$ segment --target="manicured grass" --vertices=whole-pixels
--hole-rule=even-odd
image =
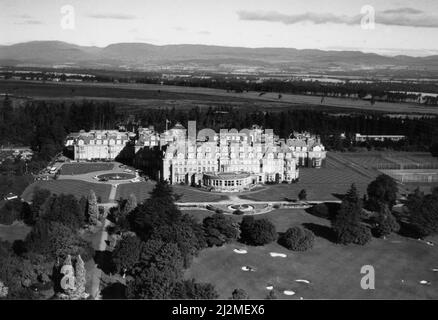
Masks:
[[[189,186],[173,185],[174,193],[182,195],[182,196],[179,202],[214,202],[223,200],[227,199],[227,195],[212,193],[205,191],[199,190],[195,188]]]
[[[269,292],[265,287],[272,284],[279,298],[286,299],[353,299],[438,299],[438,274],[433,272],[431,268],[438,268],[438,248],[427,245],[423,242],[394,235],[385,240],[373,238],[372,242],[363,247],[354,245],[345,246],[336,244],[319,235],[316,238],[314,248],[306,252],[292,252],[275,243],[260,247],[245,246],[239,243],[234,243],[218,248],[204,249],[186,272],[185,276],[201,282],[208,282],[214,284],[221,298],[228,299],[235,288],[241,288],[247,291],[251,298],[264,299]],[[322,229],[329,226],[328,221],[308,214],[301,210],[278,210],[256,218],[267,217],[277,226],[277,231],[283,231],[293,224],[312,223]],[[375,290],[363,290],[359,284],[363,275],[360,271],[363,265],[372,265],[375,270]],[[269,255],[270,252],[286,253],[288,258],[274,258]],[[240,267],[249,265],[256,268],[256,272],[243,272]],[[234,253],[233,248],[247,248],[248,253],[243,255]],[[296,295],[289,297],[283,294],[284,289],[295,291]],[[311,281],[311,285],[295,282],[296,279],[305,279]],[[426,286],[418,283],[422,280],[430,281],[432,285]],[[192,213],[199,217],[203,214],[199,211]]]
[[[350,187],[352,183],[355,183],[358,190],[361,194],[365,194],[367,186],[372,180],[360,174],[349,168],[338,169],[334,168],[324,168],[318,169],[300,168],[300,178],[299,182],[291,184],[282,184],[267,186],[266,190],[240,195],[240,198],[258,201],[281,201],[287,199],[298,199],[298,194],[302,189],[306,189],[307,195],[307,200],[323,201],[332,200],[339,200],[338,195],[342,195],[346,193]]]
[[[112,163],[106,163],[102,162],[104,163],[66,163],[62,165],[60,170],[62,175],[66,175],[83,174],[98,171],[112,170],[114,168],[114,164]]]
[[[175,194],[182,195],[178,202],[211,202],[223,200],[227,196],[201,191],[196,189],[188,186],[172,185]],[[116,195],[116,199],[124,198],[127,199],[132,192],[135,195],[138,201],[140,202],[148,198],[156,183],[148,180],[147,182],[131,183],[126,184],[122,184],[118,186]]]
[[[31,227],[27,226],[27,225],[20,221],[15,221],[13,224],[9,225],[4,225],[0,224],[0,240],[6,241],[13,242],[16,240],[24,240],[29,232],[31,231]]]
[[[146,181],[147,182],[143,182],[131,183],[121,184],[118,186],[115,199],[117,200],[121,198],[126,199],[131,195],[129,194],[134,194],[136,197],[138,202],[141,202],[150,197],[149,193],[153,190],[155,184],[154,182]]]
[[[31,201],[35,188],[47,189],[48,190],[55,194],[72,194],[79,198],[83,196],[87,196],[92,189],[96,194],[96,196],[101,198],[103,202],[108,202],[108,198],[110,193],[111,186],[107,184],[99,184],[86,182],[79,180],[72,180],[62,179],[64,180],[59,180],[37,181],[32,184],[26,188],[21,197],[26,201]]]

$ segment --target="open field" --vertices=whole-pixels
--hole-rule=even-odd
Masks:
[[[4,241],[13,242],[16,240],[24,240],[27,235],[31,230],[31,227],[27,226],[27,225],[20,221],[15,221],[13,224],[9,225],[4,225],[0,224],[0,240]]]
[[[300,299],[363,299],[438,299],[438,273],[432,272],[432,268],[438,268],[438,248],[429,246],[422,242],[393,235],[386,240],[376,239],[364,247],[353,245],[349,246],[337,245],[326,238],[328,221],[308,214],[301,210],[278,210],[256,218],[265,217],[272,221],[280,232],[295,224],[309,223],[321,230],[317,235],[314,248],[307,252],[296,252],[290,251],[275,243],[260,247],[245,246],[239,243],[234,243],[223,246],[203,250],[184,275],[202,282],[209,282],[214,284],[222,299],[228,299],[235,288],[241,288],[247,291],[251,299],[264,299],[269,292],[265,287],[272,284],[279,299]],[[360,286],[362,275],[360,271],[363,265],[372,265],[375,269],[375,290],[363,290]],[[248,254],[235,254],[232,249],[246,247]],[[288,258],[271,257],[269,252],[286,253]],[[243,272],[241,266],[251,266],[257,270],[254,272]],[[282,294],[283,290],[292,290],[297,294],[289,297]],[[419,284],[421,280],[431,281],[431,285],[427,286]],[[298,279],[310,280],[310,284],[294,282]],[[193,211],[194,215],[200,217],[201,211]]]
[[[110,193],[111,186],[106,184],[98,184],[86,182],[78,180],[71,180],[64,179],[60,180],[37,181],[32,184],[26,188],[21,197],[26,201],[32,201],[33,192],[35,188],[47,189],[55,194],[72,194],[79,198],[83,196],[87,196],[92,189],[96,194],[97,197],[102,199],[102,202],[108,202],[108,198]]]
[[[128,102],[129,105],[136,104],[134,100],[142,101],[140,105],[147,106],[149,101],[155,100],[151,107],[159,101],[177,101],[180,105],[182,100],[190,101],[194,105],[201,102],[210,103],[240,103],[250,107],[246,103],[256,104],[271,109],[289,107],[296,105],[315,106],[322,109],[328,107],[333,108],[357,110],[366,110],[401,113],[409,113],[438,114],[438,107],[404,103],[393,103],[377,102],[372,106],[369,101],[357,99],[349,99],[326,97],[321,105],[321,97],[304,95],[282,94],[281,102],[278,98],[278,93],[269,93],[259,96],[259,92],[250,92],[236,93],[218,89],[175,86],[164,86],[152,84],[124,84],[102,83],[57,83],[53,82],[47,83],[27,81],[11,81],[1,80],[0,85],[0,93],[7,93],[15,96],[50,99],[95,99],[115,99],[119,102]]]
[[[98,171],[112,170],[114,168],[114,164],[112,163],[104,163],[106,162],[98,163],[90,163],[86,162],[88,163],[66,163],[62,165],[60,169],[62,175],[68,175],[83,174]]]
[[[349,168],[338,169],[330,168],[313,169],[305,168],[300,168],[300,178],[299,182],[292,184],[281,184],[268,186],[265,190],[251,192],[240,196],[240,198],[258,201],[282,201],[286,199],[297,199],[299,192],[304,188],[307,192],[307,200],[312,201],[340,200],[336,195],[343,195],[350,187],[354,182],[360,194],[366,193],[367,185],[373,180]]]

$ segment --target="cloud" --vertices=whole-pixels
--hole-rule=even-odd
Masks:
[[[138,18],[135,15],[123,14],[102,13],[101,13],[97,14],[89,14],[88,17],[96,19],[105,19],[124,20],[133,20]]]
[[[19,21],[15,22],[15,24],[26,25],[40,25],[44,24],[44,22],[31,16],[27,14],[21,14],[19,15],[15,15],[15,17],[17,17]]]
[[[239,19],[246,21],[259,21],[283,23],[283,24],[290,25],[304,22],[308,22],[316,24],[325,24],[329,23],[351,25],[358,25],[364,15],[360,15],[360,14],[352,16],[331,14],[332,13],[316,13],[308,12],[300,14],[285,14],[274,11],[250,11],[242,10],[237,12]],[[429,15],[420,10],[412,8],[399,8],[395,9],[390,9],[375,13],[375,22],[382,25],[399,26],[438,28],[438,16]]]
[[[15,22],[15,24],[28,25],[41,25],[45,23],[39,20],[33,19],[26,19],[24,20],[19,22]]]
[[[173,28],[174,30],[179,31],[185,31],[187,30],[183,27],[182,27],[177,26]]]
[[[199,31],[198,34],[203,35],[210,35],[211,33],[211,32],[203,30],[204,31]]]
[[[406,7],[407,8],[402,8],[390,9],[382,11],[382,13],[387,14],[421,14],[425,12],[423,11],[418,9]]]

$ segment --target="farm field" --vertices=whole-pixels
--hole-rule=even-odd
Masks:
[[[317,96],[283,94],[280,102],[277,93],[269,93],[259,96],[259,92],[250,92],[236,93],[218,89],[172,86],[164,86],[152,84],[123,84],[101,83],[46,83],[27,81],[8,81],[2,80],[0,84],[0,93],[6,93],[16,96],[52,99],[56,98],[69,99],[92,99],[117,99],[122,103],[122,99],[142,100],[143,104],[150,100],[160,101],[171,100],[185,100],[190,101],[195,105],[200,102],[212,103],[259,103],[260,107],[269,109],[277,107],[290,107],[294,105],[300,105],[315,106],[321,108],[337,108],[342,109],[384,111],[384,112],[438,114],[438,108],[429,106],[404,103],[396,103],[376,102],[373,106],[367,101],[361,100],[326,97],[321,105],[321,98]],[[130,100],[129,104],[136,103]]]
[[[27,225],[20,221],[16,221],[10,225],[6,225],[0,224],[0,240],[4,241],[13,242],[16,240],[24,240],[27,235],[31,230],[31,227],[27,226]]]
[[[272,285],[279,299],[347,299],[438,299],[438,274],[431,269],[438,267],[438,247],[429,246],[422,242],[393,234],[385,240],[375,238],[364,247],[355,245],[345,246],[333,243],[327,235],[329,221],[311,215],[302,210],[278,210],[255,218],[269,218],[276,226],[278,231],[284,231],[291,225],[308,223],[318,230],[314,248],[306,252],[292,252],[275,243],[260,247],[245,246],[239,243],[232,243],[224,246],[205,249],[194,260],[191,266],[186,272],[186,278],[194,278],[198,281],[213,283],[222,299],[228,299],[235,288],[243,288],[254,299],[264,299],[269,292],[265,286]],[[360,270],[363,265],[371,265],[375,268],[376,290],[363,290],[360,286],[361,275]],[[246,248],[248,254],[237,254],[232,251],[236,248]],[[287,254],[287,258],[271,257],[270,252]],[[245,272],[240,269],[244,266],[250,266],[256,269],[255,272]],[[285,289],[295,291],[295,296],[286,296],[282,293]],[[419,284],[421,280],[431,281],[431,285],[427,286]],[[294,282],[298,279],[310,280],[310,284]],[[193,211],[194,216],[201,217],[201,211]]]
[[[71,180],[64,179],[60,180],[37,181],[32,184],[26,188],[21,197],[26,201],[31,201],[35,188],[47,189],[55,194],[72,194],[79,198],[83,196],[87,196],[92,189],[95,192],[97,197],[102,199],[102,202],[108,202],[111,186],[106,184],[98,184],[86,182],[78,180]]]
[[[61,175],[70,175],[83,174],[98,171],[102,171],[111,170],[115,167],[113,163],[104,163],[106,162],[98,163],[92,163],[86,162],[88,163],[66,163],[62,165],[60,169]]]

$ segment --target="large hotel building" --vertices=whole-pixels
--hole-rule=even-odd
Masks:
[[[131,142],[134,147],[135,154],[140,154],[145,151],[152,150],[159,151],[154,153],[156,159],[159,164],[159,178],[166,180],[173,184],[191,184],[202,185],[210,190],[223,191],[237,191],[248,190],[259,183],[276,182],[290,183],[299,179],[299,166],[316,167],[321,167],[326,155],[326,151],[318,138],[309,134],[295,134],[287,139],[281,139],[275,135],[272,129],[264,129],[254,126],[250,129],[222,129],[218,132],[208,129],[203,129],[197,132],[195,121],[189,121],[187,129],[179,123],[170,129],[160,133],[156,132],[152,127],[139,129],[134,139],[132,133],[112,131],[83,133],[72,135],[67,139],[67,145],[74,146],[74,154],[76,160],[107,159],[114,159],[117,153]],[[147,166],[151,163],[149,158],[142,166]]]

